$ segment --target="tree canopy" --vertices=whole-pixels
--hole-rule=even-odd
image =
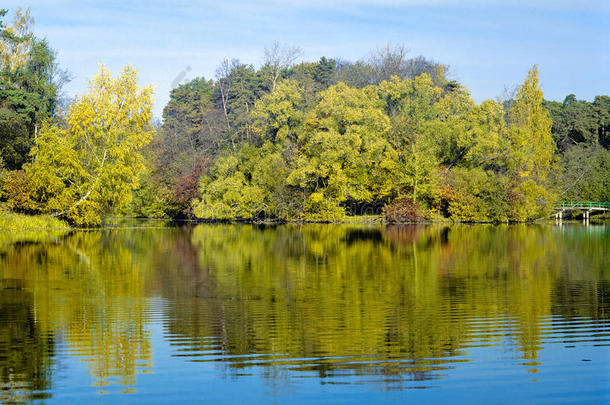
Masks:
[[[535,66],[519,89],[510,109],[506,112],[501,104],[491,101],[476,105],[464,87],[440,85],[427,72],[409,79],[395,76],[376,85],[353,87],[341,82],[319,92],[314,104],[307,103],[304,84],[292,79],[286,80],[256,102],[253,114],[256,140],[244,141],[237,149],[224,151],[200,182],[201,197],[194,205],[196,215],[203,218],[234,218],[251,219],[263,216],[289,220],[336,221],[366,205],[386,204],[395,199],[408,198],[418,203],[424,217],[447,216],[460,221],[493,221],[538,219],[549,208],[554,198],[547,182],[547,176],[555,159],[550,117],[544,107]]]

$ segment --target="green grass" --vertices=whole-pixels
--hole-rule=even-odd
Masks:
[[[12,247],[15,243],[32,242],[45,242],[54,241],[67,234],[72,229],[66,223],[56,218],[48,216],[32,216],[19,214],[4,210],[0,210],[0,253]]]
[[[53,230],[64,231],[68,231],[72,228],[64,222],[56,218],[49,216],[32,216],[14,213],[12,212],[4,211],[0,213],[0,230],[21,232],[22,231]]]

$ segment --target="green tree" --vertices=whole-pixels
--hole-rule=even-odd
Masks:
[[[305,119],[303,88],[296,82],[292,80],[285,80],[278,85],[275,90],[259,99],[252,114],[254,121],[253,133],[259,138],[254,143],[261,144],[267,141],[274,143],[280,143],[289,146],[295,144],[303,128],[303,124]]]
[[[382,82],[379,86],[380,93],[385,102],[385,108],[391,122],[391,128],[389,132],[388,139],[399,155],[400,168],[394,184],[398,192],[409,196],[414,201],[423,201],[429,209],[438,200],[439,178],[438,174],[440,145],[434,123],[439,114],[438,103],[442,96],[442,89],[435,85],[429,75],[424,74],[413,79],[401,79],[397,76],[393,76],[391,80]]]
[[[195,203],[195,213],[202,218],[225,219],[252,219],[265,210],[268,197],[268,191],[258,186],[253,177],[260,165],[267,164],[261,155],[261,150],[250,145],[244,143],[237,154],[219,158],[211,171],[211,177],[201,176],[200,183],[201,199]]]
[[[340,82],[322,93],[320,101],[307,119],[305,129],[298,142],[300,154],[296,158],[294,168],[287,178],[287,183],[302,190],[304,194],[304,220],[338,220],[344,215],[344,209],[338,206],[344,201],[367,202],[388,196],[392,191],[392,174],[396,168],[397,154],[385,137],[389,127],[389,120],[383,109],[383,104],[375,88],[353,89]]]
[[[191,200],[198,196],[198,186],[199,176],[207,170],[212,163],[212,157],[225,146],[222,138],[223,120],[222,115],[214,104],[214,83],[204,78],[197,78],[170,91],[170,100],[163,110],[163,122],[145,151],[151,172],[146,181],[151,192],[155,191],[163,199],[165,213],[173,217],[187,217],[192,215]]]
[[[217,70],[217,76],[215,98],[216,105],[225,118],[225,125],[222,136],[226,145],[235,149],[241,141],[251,141],[252,131],[252,123],[251,112],[257,99],[268,92],[271,84],[266,82],[268,67],[265,66],[257,72],[252,65],[243,64],[234,58],[231,62],[224,60]]]
[[[605,95],[603,96],[596,96],[594,100],[593,105],[598,122],[598,138],[599,144],[606,148],[606,149],[610,149],[610,96]]]
[[[236,218],[251,219],[261,215],[282,218],[289,218],[295,215],[295,192],[284,181],[295,153],[296,143],[304,121],[304,115],[301,109],[303,101],[301,88],[294,81],[286,80],[279,83],[274,91],[258,100],[252,113],[253,125],[251,143],[242,142],[236,152],[229,150],[217,159],[209,174],[201,177],[200,184],[201,197],[194,204],[194,209],[197,216],[204,218]]]
[[[67,74],[58,68],[53,51],[45,40],[36,38],[32,33],[33,20],[30,15],[29,9],[24,12],[18,8],[12,26],[5,26],[0,20],[0,153],[9,169],[19,169],[26,162],[28,155],[40,128],[45,121],[54,114],[62,82],[68,79]],[[6,13],[2,12],[0,18]]]
[[[478,167],[474,168],[456,167],[446,172],[443,177],[442,197],[447,204],[446,213],[452,220],[463,222],[507,222],[508,218],[509,208],[507,191],[508,187],[508,177],[491,170],[485,170]]]
[[[591,201],[599,201],[606,202],[610,201],[610,151],[598,145],[589,146],[583,145],[576,145],[568,148],[562,157],[562,174],[559,178],[559,182],[558,187],[560,191],[560,196],[562,200]]]
[[[593,104],[586,101],[576,99],[575,95],[571,94],[564,99],[563,103],[545,101],[544,106],[548,109],[553,121],[552,126],[552,135],[559,150],[564,151],[568,146],[584,143],[591,145],[598,143],[598,136],[599,121]]]

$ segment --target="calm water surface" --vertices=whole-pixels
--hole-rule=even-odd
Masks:
[[[63,237],[36,237],[37,242],[0,243],[0,403],[275,403],[470,402],[506,403],[610,402],[610,227],[597,225],[437,226],[375,227],[327,225],[261,227],[246,225],[200,225],[192,227],[134,227],[78,232]]]

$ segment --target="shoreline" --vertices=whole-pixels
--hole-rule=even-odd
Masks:
[[[393,222],[387,221],[381,216],[357,216],[347,217],[340,221],[306,221],[271,219],[262,220],[242,219],[203,219],[199,218],[187,219],[136,217],[110,217],[107,222],[95,227],[73,227],[66,222],[48,215],[31,215],[16,213],[3,210],[0,214],[0,234],[15,233],[19,234],[30,233],[46,233],[65,234],[77,230],[87,230],[119,228],[127,221],[162,222],[177,225],[190,223],[195,225],[202,224],[241,224],[274,226],[291,224],[296,225],[324,224],[333,225],[382,225],[386,226],[419,225],[435,225],[439,224],[450,225],[506,225],[529,224],[553,224],[557,222],[553,219],[549,218],[526,221],[489,222],[455,221],[445,218],[417,221]],[[591,219],[589,223],[604,223],[610,220],[610,215],[601,215]],[[582,219],[572,218],[561,221],[561,223],[582,223]]]
[[[113,217],[112,219],[119,221],[131,220],[138,221],[162,221],[171,223],[216,224],[239,224],[262,225],[284,225],[288,224],[301,225],[317,224],[340,225],[430,225],[437,224],[456,225],[460,224],[469,225],[510,225],[525,224],[548,223],[557,223],[553,218],[545,218],[526,221],[508,221],[504,222],[496,221],[481,222],[471,221],[454,221],[450,219],[443,218],[439,218],[428,220],[404,222],[392,222],[384,220],[381,216],[352,216],[340,221],[304,221],[272,219],[263,220],[241,219],[208,219],[197,218],[187,219],[132,217]],[[600,216],[591,219],[591,222],[605,222],[610,221],[610,216]],[[561,221],[563,223],[582,223],[582,219],[575,218],[571,218]],[[100,228],[116,226],[116,224],[112,224],[106,223]]]

